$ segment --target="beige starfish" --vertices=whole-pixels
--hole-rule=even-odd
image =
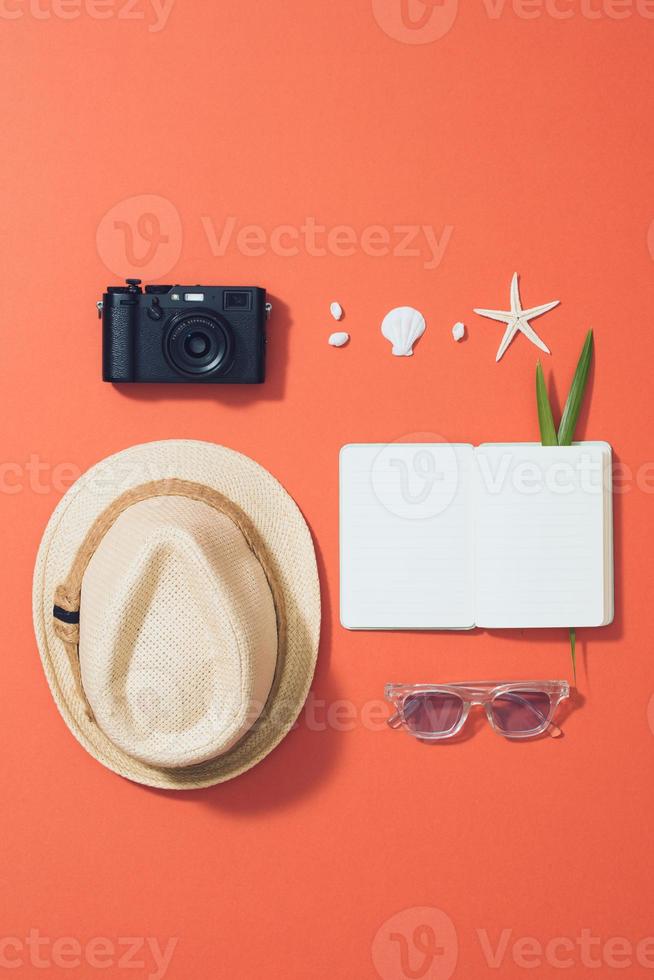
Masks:
[[[511,283],[511,311],[500,311],[485,309],[474,309],[476,314],[498,321],[503,322],[508,325],[496,356],[496,363],[501,359],[516,334],[520,331],[533,343],[546,353],[551,354],[550,350],[533,329],[528,321],[549,311],[558,305],[560,301],[555,301],[523,311],[520,298],[518,273],[515,273]]]

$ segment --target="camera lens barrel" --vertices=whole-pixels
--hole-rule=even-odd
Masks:
[[[233,347],[232,333],[228,323],[213,313],[209,314],[203,311],[202,313],[183,314],[173,319],[165,342],[167,356],[174,370],[190,376],[199,376],[225,371],[231,363]]]

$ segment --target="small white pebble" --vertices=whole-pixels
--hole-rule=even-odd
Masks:
[[[338,302],[332,302],[330,306],[330,311],[333,318],[338,321],[343,317],[343,310],[341,306]]]
[[[457,322],[452,329],[452,334],[455,341],[459,342],[464,338],[465,334],[465,325],[461,322]]]
[[[349,341],[350,337],[349,333],[343,332],[338,332],[330,335],[329,340],[329,344],[334,347],[342,347]]]

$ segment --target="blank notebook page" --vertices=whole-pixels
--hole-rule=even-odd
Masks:
[[[488,628],[515,627],[601,626],[607,617],[605,578],[609,571],[605,562],[606,520],[606,465],[611,451],[602,444],[585,444],[569,447],[547,447],[525,444],[483,445],[475,451],[474,483],[475,611],[477,625]]]
[[[431,444],[345,445],[340,461],[341,621],[349,629],[470,628],[474,622],[474,607],[470,500],[472,486],[473,446]]]

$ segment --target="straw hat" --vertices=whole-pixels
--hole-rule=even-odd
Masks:
[[[254,461],[229,449],[202,442],[181,440],[150,443],[130,448],[95,465],[69,489],[51,517],[40,546],[34,575],[33,610],[37,643],[52,694],[68,727],[88,752],[109,769],[136,782],[167,789],[201,788],[231,779],[260,762],[288,733],[304,704],[314,672],[320,631],[320,594],[315,555],[310,533],[295,503],[275,479]]]

